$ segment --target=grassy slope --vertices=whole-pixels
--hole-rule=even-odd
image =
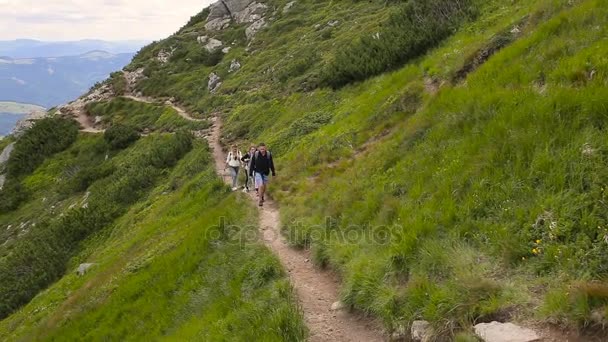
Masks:
[[[248,52],[243,47],[243,27],[234,27],[220,34],[223,41],[238,43],[217,66],[205,66],[178,58],[163,66],[149,60],[159,51],[174,46],[194,54],[203,23],[195,20],[173,37],[142,50],[131,67],[145,67],[150,78],[138,86],[146,95],[175,97],[197,112],[224,111],[227,140],[264,140],[270,143],[278,162],[280,178],[271,190],[281,204],[286,233],[295,245],[312,247],[316,264],[332,266],[343,275],[343,298],[347,304],[382,318],[389,330],[421,318],[431,320],[442,334],[468,327],[471,322],[495,319],[520,320],[541,319],[581,326],[592,323],[592,312],[606,315],[608,299],[605,288],[595,281],[606,277],[604,197],[606,174],[603,167],[607,143],[602,133],[606,118],[606,87],[608,80],[605,37],[606,2],[602,0],[489,1],[476,19],[428,54],[396,71],[339,90],[313,89],[322,66],[339,47],[361,35],[373,34],[394,7],[383,3],[299,1],[290,13],[283,15],[279,8],[288,1],[267,1],[279,9],[271,26],[257,35]],[[95,322],[100,326],[93,337],[111,333],[103,330],[133,305],[114,306],[121,297],[143,309],[149,319],[136,324],[158,322],[163,334],[199,331],[204,326],[219,339],[227,338],[224,332],[241,330],[200,322],[215,322],[217,310],[204,319],[193,313],[187,321],[174,312],[191,308],[169,276],[160,271],[164,257],[154,259],[141,278],[119,272],[131,257],[111,238],[108,245],[91,243],[91,253],[101,265],[83,280],[69,275],[1,325],[0,329],[14,336],[54,335],[65,324],[64,334],[73,334]],[[161,251],[166,239],[156,239],[157,219],[173,206],[181,208],[173,219],[193,222],[189,190],[180,190],[184,198],[176,194],[150,200],[153,206],[140,212],[135,207],[116,228],[119,233],[130,222],[152,222],[132,225],[137,230],[124,241],[147,241]],[[459,71],[484,48],[520,23],[520,37],[460,82],[454,81]],[[234,318],[234,324],[260,325],[258,308],[267,308],[268,303],[246,306],[245,319]],[[225,79],[218,95],[209,95],[203,82],[212,70]],[[90,283],[102,295],[69,299],[66,292]],[[177,302],[170,303],[167,317],[144,302],[155,298],[165,301],[164,290]],[[301,324],[287,330],[278,319],[267,332],[286,331],[301,337]],[[236,290],[202,298],[249,300]],[[224,256],[212,253],[193,256],[189,267]],[[227,72],[231,59],[239,59],[244,68],[232,75]],[[156,274],[160,286],[143,290],[146,278]],[[110,296],[112,275],[126,285]],[[278,275],[263,286],[287,288]],[[177,285],[181,290],[201,282],[191,279]],[[194,233],[188,227],[166,241]],[[281,318],[294,316],[292,307],[285,307]],[[341,19],[337,28],[329,28],[327,21]],[[228,280],[219,275],[213,284],[227,284]],[[209,199],[201,191],[199,201],[223,201]],[[290,291],[273,291],[288,298]],[[433,85],[444,83],[436,95]],[[274,303],[271,294],[260,298]],[[192,295],[190,303],[203,300]],[[78,318],[69,323],[64,315]],[[240,274],[237,262],[232,274]]]
[[[334,92],[325,88],[303,93],[313,85],[324,62],[331,59],[335,49],[361,35],[372,34],[393,7],[365,2],[301,2],[287,15],[279,14],[283,1],[270,1],[278,10],[275,23],[258,35],[248,51],[236,46],[215,68],[171,63],[163,67],[147,65],[152,77],[140,86],[145,93],[175,96],[195,109],[223,110],[226,114],[226,139],[231,140],[265,140],[276,153],[281,175],[272,193],[281,202],[285,230],[295,245],[311,245],[318,265],[330,264],[344,276],[343,298],[349,305],[381,317],[390,329],[420,318],[432,320],[441,332],[494,318],[515,320],[546,319],[577,325],[590,325],[592,312],[605,312],[608,300],[602,287],[593,282],[606,276],[605,219],[603,213],[605,140],[602,136],[606,112],[605,8],[605,1],[495,1],[485,2],[477,18],[431,52],[397,71]],[[494,46],[503,37],[518,38],[461,81],[458,73],[484,49]],[[193,44],[202,24],[195,23],[168,40],[159,43],[136,59],[136,66],[147,66],[144,62],[153,52],[176,43]],[[217,96],[209,95],[203,86],[189,87],[188,82],[198,82],[212,70],[226,78]],[[232,76],[226,70],[232,58],[240,59],[244,68]],[[367,238],[375,232],[392,234],[389,242],[379,244]],[[341,18],[338,28],[328,28],[327,21]],[[238,34],[239,27],[220,34]],[[510,33],[516,25],[521,33]]]
[[[7,340],[126,339],[165,339],[248,340],[261,336],[268,340],[300,340],[305,333],[290,287],[277,260],[255,240],[255,213],[244,199],[231,196],[215,175],[206,148],[198,144],[152,192],[145,201],[138,203],[113,226],[89,239],[80,255],[71,263],[72,270],[81,262],[93,262],[97,265],[83,278],[71,273],[39,295],[20,311],[0,323],[0,339]],[[221,234],[220,221],[233,229],[231,234]]]

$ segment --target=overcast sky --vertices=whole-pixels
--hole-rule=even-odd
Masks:
[[[74,40],[91,38],[95,39],[116,40],[140,39],[149,40],[157,40],[165,37],[173,33],[186,23],[190,17],[196,14],[215,0],[0,0],[0,40],[10,40],[20,38],[28,38],[44,40]]]

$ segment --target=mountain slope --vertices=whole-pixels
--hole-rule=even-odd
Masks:
[[[271,185],[271,195],[280,205],[283,231],[293,246],[310,250],[312,263],[340,274],[343,306],[380,319],[388,333],[401,338],[415,320],[427,320],[433,325],[433,338],[471,340],[475,323],[504,320],[535,328],[541,334],[562,341],[568,332],[583,340],[604,339],[608,308],[605,199],[606,179],[605,167],[608,67],[606,38],[608,11],[605,0],[544,0],[337,2],[267,0],[261,4],[249,1],[226,1],[230,6],[206,8],[173,36],[144,48],[127,68],[125,80],[116,74],[108,83],[116,93],[131,91],[140,95],[176,101],[206,119],[220,114],[224,122],[223,141],[227,144],[265,141],[272,149],[280,175]],[[100,271],[82,279],[69,274],[0,324],[0,336],[9,339],[62,339],[91,331],[89,338],[186,338],[198,335],[214,340],[262,339],[261,335],[230,336],[244,327],[266,332],[269,340],[298,340],[305,336],[296,303],[275,259],[254,240],[244,257],[233,264],[206,259],[238,255],[229,248],[195,253],[199,265],[207,265],[220,280],[193,284],[205,296],[180,297],[193,279],[193,268],[172,270],[176,262],[207,243],[195,239],[187,215],[213,220],[223,216],[247,221],[255,212],[241,197],[224,192],[219,184],[196,192],[194,182],[163,198],[163,181],[116,222],[117,235],[92,237],[69,263],[72,269],[81,261],[100,260]],[[114,261],[108,256],[125,257],[128,247],[154,260],[140,275],[125,275],[125,262]],[[110,122],[125,116],[125,102],[117,99],[89,106],[103,109]],[[264,279],[261,296],[249,297],[249,281],[239,275],[250,266]],[[13,222],[40,204],[30,203],[1,217],[3,223]],[[146,303],[169,300],[167,318]],[[181,255],[165,252],[161,245],[172,243],[191,252]],[[267,315],[278,302],[283,305],[271,322],[255,319]],[[110,328],[121,317],[129,317],[131,323]],[[227,303],[244,301],[245,313]],[[23,183],[33,189],[41,182],[30,178]],[[186,177],[205,177],[194,167]],[[38,178],[56,168],[48,166],[38,171]],[[222,288],[221,294],[206,295],[213,288]],[[142,332],[157,321],[159,329]],[[172,234],[184,234],[189,239],[174,239]],[[140,115],[133,122],[147,124]],[[158,220],[169,220],[163,228]]]

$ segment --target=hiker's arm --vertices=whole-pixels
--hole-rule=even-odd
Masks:
[[[270,157],[270,161],[269,162],[271,171],[273,176],[276,176],[275,168],[273,159],[272,154]]]
[[[247,160],[249,156],[249,154],[245,154],[241,159],[242,162],[247,162]]]
[[[249,163],[249,170],[250,176],[254,176],[255,164],[255,154],[251,156]]]

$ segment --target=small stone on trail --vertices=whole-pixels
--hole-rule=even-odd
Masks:
[[[341,301],[337,301],[331,305],[331,311],[340,311],[344,309],[345,307],[345,306]]]
[[[540,338],[536,332],[530,329],[521,327],[511,323],[490,322],[492,323],[483,323],[477,324],[474,328],[476,334],[485,342],[529,342],[540,341]]]

